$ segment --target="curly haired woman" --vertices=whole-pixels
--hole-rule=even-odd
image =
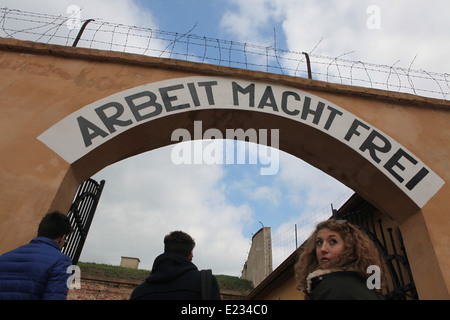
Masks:
[[[375,246],[365,233],[353,225],[343,220],[328,220],[318,224],[315,231],[308,239],[295,267],[295,273],[298,284],[296,288],[304,293],[306,299],[317,300],[343,300],[360,299],[365,300],[382,299],[382,295],[367,287],[367,278],[372,275],[367,273],[367,268],[372,265],[381,266],[379,255]]]

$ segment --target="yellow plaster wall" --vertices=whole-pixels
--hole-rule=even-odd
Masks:
[[[261,299],[268,300],[304,300],[304,296],[301,292],[296,289],[295,280],[293,277],[282,283],[271,291],[265,296]]]

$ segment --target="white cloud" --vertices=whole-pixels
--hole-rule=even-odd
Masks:
[[[38,2],[31,0],[22,0],[18,1],[12,0],[3,0],[1,6],[11,9],[15,9],[32,12],[54,15],[69,16],[67,9],[71,6],[75,5],[81,8],[81,20],[92,19],[101,19],[108,22],[118,23],[143,27],[154,27],[156,24],[151,12],[147,9],[137,6],[133,0],[79,0],[75,1],[69,0],[42,0]]]
[[[296,52],[306,52],[333,58],[340,57],[344,59],[368,63],[405,68],[406,72],[408,68],[432,72],[449,73],[450,63],[447,58],[450,52],[450,44],[447,40],[450,27],[448,16],[448,2],[435,0],[425,2],[416,0],[408,1],[367,0],[359,1],[346,0],[338,1],[317,1],[275,0],[270,2],[263,0],[257,1],[229,0],[234,6],[228,9],[222,22],[230,37],[253,43],[257,40],[266,44],[272,26],[279,22],[286,41],[286,47],[278,42],[280,48]],[[412,89],[408,89],[411,80],[404,74],[399,84],[397,76],[389,74],[389,68],[376,72],[370,71],[368,76],[360,63],[353,69],[339,70],[327,60],[321,64],[312,62],[313,78],[327,81],[358,85],[371,86],[382,89],[387,89],[389,83],[391,90],[396,90],[400,84],[403,92],[415,93]],[[431,79],[427,81],[416,78],[412,86],[416,88],[441,92],[439,86]],[[299,62],[284,61],[284,68],[297,70]],[[374,28],[368,26],[373,19],[377,19],[378,26]],[[427,91],[416,90],[418,95],[429,95]],[[442,98],[442,94],[431,94],[430,96]],[[364,80],[365,82],[352,81],[351,78]],[[335,77],[326,78],[328,72]],[[371,7],[379,9],[372,12]],[[301,64],[301,70],[306,68]],[[249,10],[250,5],[255,9]]]
[[[278,266],[284,259],[296,249],[296,245],[301,245],[311,233],[318,222],[328,219],[331,215],[331,203],[334,208],[339,208],[353,193],[353,191],[318,169],[311,166],[302,160],[281,151],[280,156],[280,174],[276,177],[275,188],[281,191],[283,197],[281,201],[287,203],[286,207],[293,210],[278,222],[281,222],[272,228],[272,239],[273,259],[274,267]]]
[[[232,34],[237,41],[263,45],[273,45],[273,34],[272,32],[268,34],[262,31],[272,30],[275,24],[281,17],[278,7],[273,1],[267,0],[247,0],[243,1],[239,0],[230,0],[231,8],[224,11],[221,22],[221,27],[230,34]],[[232,8],[236,8],[237,10],[232,10]]]
[[[339,198],[350,190],[350,189],[340,183],[340,182],[329,176],[320,170],[313,167],[299,159],[286,153],[282,153],[282,163],[280,173],[278,177],[278,184],[284,186],[287,191],[287,197],[292,204],[300,207],[304,210],[314,210],[321,209],[326,204]]]
[[[75,1],[69,0],[43,0],[38,2],[30,0],[13,1],[9,0],[4,0],[1,7],[53,16],[51,17],[37,19],[37,17],[11,13],[15,18],[20,17],[17,21],[8,18],[2,27],[12,29],[17,31],[25,28],[25,32],[7,32],[4,36],[13,33],[14,38],[25,40],[44,42],[61,45],[72,45],[80,29],[73,27],[89,19],[93,19],[84,31],[76,47],[84,47],[103,50],[124,51],[131,53],[154,55],[160,55],[165,46],[161,40],[154,37],[151,31],[145,28],[158,29],[157,22],[151,11],[137,5],[133,0],[98,0],[94,1],[84,0]],[[141,29],[133,29],[131,33],[129,26],[139,26]],[[55,21],[54,16],[61,17]],[[151,42],[151,50],[147,50]]]

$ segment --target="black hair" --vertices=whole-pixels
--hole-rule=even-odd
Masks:
[[[47,213],[41,221],[38,228],[38,236],[46,237],[52,239],[56,239],[61,237],[64,235],[68,235],[72,230],[68,217],[62,213],[58,211],[52,211],[54,212]]]
[[[195,242],[193,238],[188,234],[181,231],[174,231],[164,237],[164,252],[168,252],[178,254],[183,256],[187,258],[195,246]]]

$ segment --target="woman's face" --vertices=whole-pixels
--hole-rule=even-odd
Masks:
[[[316,256],[320,267],[321,266],[332,265],[344,250],[345,246],[343,239],[337,231],[333,231],[327,228],[319,229],[316,239]]]

